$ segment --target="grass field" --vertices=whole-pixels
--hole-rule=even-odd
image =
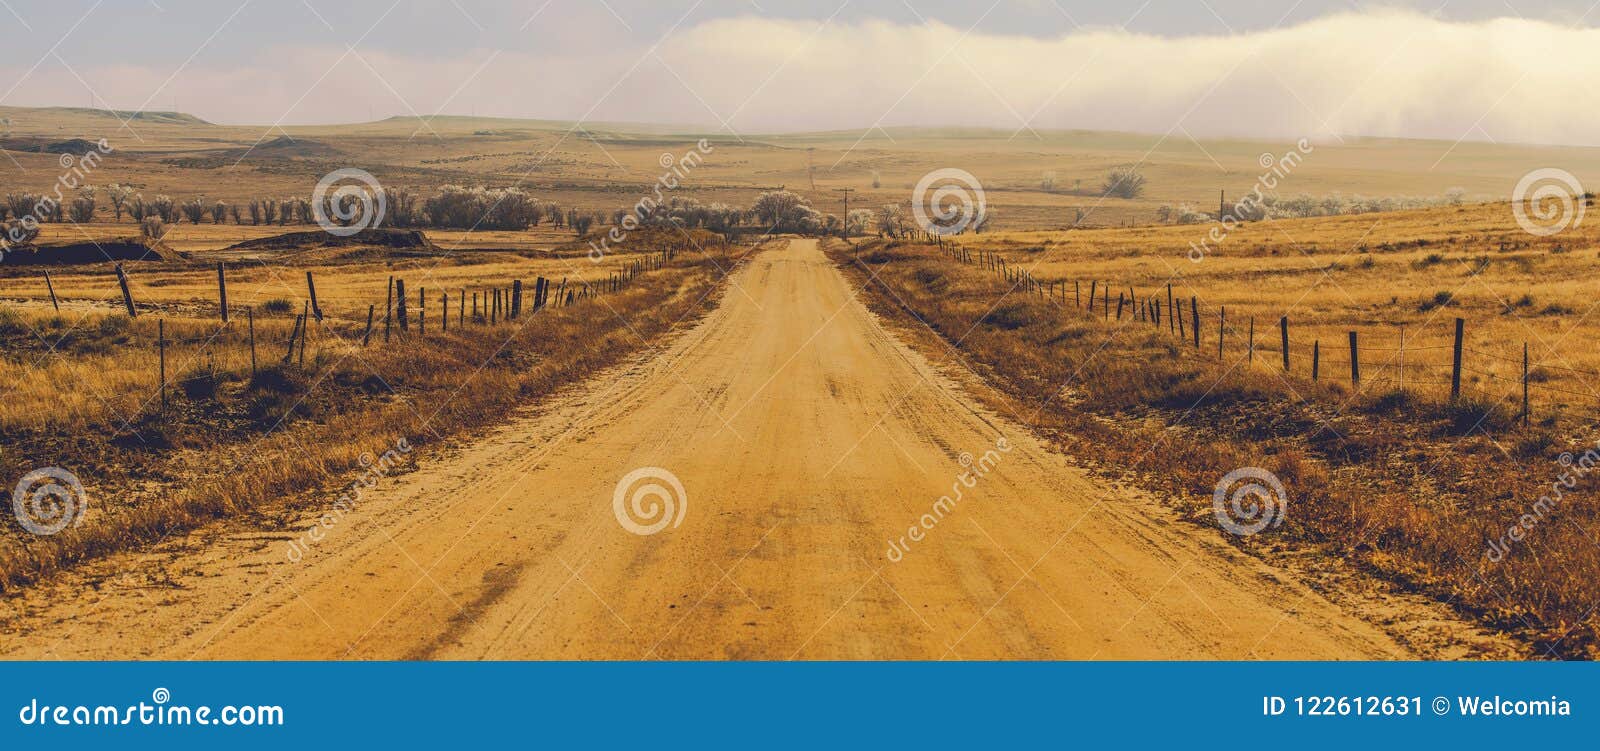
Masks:
[[[1524,343],[1528,347],[1530,400],[1535,422],[1561,418],[1570,426],[1592,422],[1600,405],[1600,355],[1587,345],[1586,325],[1596,304],[1586,285],[1600,269],[1600,228],[1583,225],[1550,237],[1536,237],[1521,230],[1505,202],[1427,210],[1246,224],[1229,235],[1224,245],[1195,262],[1190,252],[1210,228],[1206,225],[1161,226],[1068,232],[1008,232],[959,240],[971,250],[997,253],[1013,268],[1029,270],[1042,283],[1056,282],[1058,294],[1088,296],[1091,284],[1110,287],[1114,309],[1117,294],[1158,298],[1165,313],[1169,283],[1189,324],[1191,298],[1201,305],[1202,351],[1215,359],[1220,313],[1226,308],[1225,359],[1248,352],[1251,320],[1255,327],[1255,360],[1243,363],[1267,371],[1282,371],[1279,317],[1290,319],[1290,371],[1306,376],[1310,373],[1313,343],[1320,344],[1322,380],[1350,387],[1348,332],[1357,331],[1362,390],[1373,393],[1403,388],[1435,396],[1450,388],[1455,318],[1465,319],[1462,389],[1520,411]]]
[[[1151,223],[1162,204],[1216,208],[1219,190],[1241,197],[1258,182],[1263,154],[1281,155],[1295,146],[1289,142],[1208,139],[1197,141],[1180,132],[1161,134],[913,128],[783,135],[685,132],[654,126],[447,117],[391,119],[365,124],[271,128],[222,126],[193,122],[122,122],[104,111],[0,108],[11,124],[12,189],[47,190],[60,170],[57,154],[16,151],[18,145],[46,145],[71,138],[106,139],[115,151],[105,157],[89,182],[130,184],[145,194],[230,201],[308,194],[320,177],[339,167],[369,169],[386,186],[426,191],[446,183],[523,186],[539,198],[586,211],[609,212],[633,205],[662,175],[662,154],[684,155],[705,137],[713,149],[673,194],[747,206],[760,191],[782,187],[802,194],[820,209],[843,215],[841,188],[852,188],[851,206],[872,208],[909,202],[913,186],[930,170],[959,166],[982,180],[997,229],[1061,228]],[[1453,187],[1476,199],[1504,199],[1527,170],[1557,164],[1583,178],[1600,179],[1600,149],[1351,138],[1317,144],[1279,188],[1281,194],[1439,197]],[[1145,194],[1135,199],[1104,198],[1099,188],[1111,167],[1138,163],[1150,180]]]

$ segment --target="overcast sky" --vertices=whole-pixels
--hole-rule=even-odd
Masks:
[[[981,125],[1017,131],[1075,128],[1294,138],[1328,133],[1600,145],[1600,15],[1593,0],[1463,0],[1370,4],[1341,0],[1132,0],[1118,3],[1086,0],[530,0],[209,0],[0,0],[0,19],[11,33],[0,51],[0,104],[179,109],[219,123],[248,124],[354,122],[400,114],[454,114],[672,123],[745,133],[903,125]]]

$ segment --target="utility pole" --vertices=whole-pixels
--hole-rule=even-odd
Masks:
[[[841,223],[841,238],[848,242],[849,201],[850,195],[855,189],[850,188],[836,189],[843,194],[843,202],[844,206],[843,215]]]
[[[1226,202],[1225,197],[1225,189],[1219,191],[1219,207],[1218,220],[1220,221],[1225,214],[1225,206]]]

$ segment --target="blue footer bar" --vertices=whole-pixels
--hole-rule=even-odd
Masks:
[[[1524,663],[111,663],[2,663],[0,667],[0,748],[63,748],[115,742],[120,747],[282,748],[286,743],[419,746],[468,740],[509,741],[524,747],[838,747],[1071,746],[1101,742],[1128,745],[1341,747],[1357,741],[1432,749],[1446,742],[1541,744],[1567,737],[1590,744],[1596,733],[1600,671],[1592,664]]]

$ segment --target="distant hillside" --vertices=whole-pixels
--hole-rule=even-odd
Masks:
[[[74,107],[0,107],[0,117],[11,119],[49,118],[63,116],[83,116],[141,123],[155,123],[185,125],[209,125],[212,124],[188,113],[165,111],[121,111],[105,109]]]

